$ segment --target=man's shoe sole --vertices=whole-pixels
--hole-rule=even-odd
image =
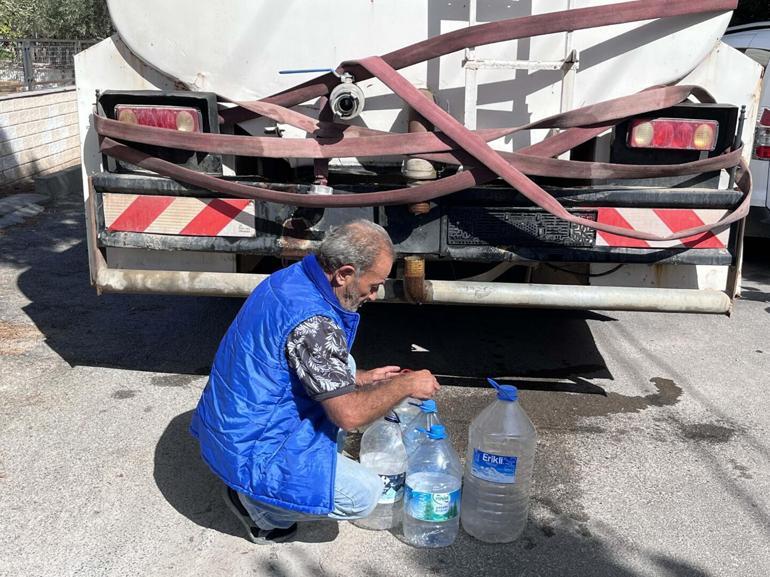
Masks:
[[[239,520],[246,530],[249,540],[257,544],[264,544],[264,540],[258,541],[259,537],[254,537],[252,533],[252,529],[259,530],[259,529],[248,515],[249,514],[244,515],[243,513],[233,501],[233,495],[237,500],[238,496],[237,493],[225,484],[222,493],[223,499],[230,510]]]
[[[232,499],[239,499],[237,492],[226,485],[224,487],[222,497],[228,507],[239,520],[246,530],[248,538],[252,543],[260,545],[268,545],[274,543],[281,543],[290,540],[296,535],[297,529],[296,522],[294,525],[294,530],[284,535],[268,539],[265,534],[276,530],[264,530],[259,528],[247,513],[245,514],[238,506],[244,507],[240,501],[236,504]]]

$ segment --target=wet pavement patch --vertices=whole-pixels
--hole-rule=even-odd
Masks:
[[[731,440],[735,433],[735,429],[713,424],[703,423],[698,424],[686,425],[681,425],[680,429],[682,434],[686,439],[714,444],[726,443]]]
[[[598,417],[629,413],[637,413],[647,408],[671,406],[679,402],[683,390],[670,378],[654,377],[649,380],[655,387],[656,391],[647,395],[639,396],[627,396],[612,392],[605,395],[587,395],[561,394],[557,396],[552,393],[537,391],[528,391],[522,395],[522,405],[538,430],[551,429],[575,429],[580,419],[591,417]]]
[[[112,394],[112,398],[121,400],[130,398],[135,397],[138,391],[129,389],[125,389],[116,391]]]

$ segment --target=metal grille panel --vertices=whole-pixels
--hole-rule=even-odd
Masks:
[[[447,243],[451,246],[532,246],[555,245],[570,247],[594,247],[596,232],[586,227],[567,222],[542,211],[499,208],[467,207],[452,207],[447,212]],[[572,211],[570,212],[596,221],[596,211]]]

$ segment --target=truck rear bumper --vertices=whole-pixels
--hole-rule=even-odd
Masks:
[[[414,290],[413,279],[389,279],[380,291],[379,300],[389,302],[542,308],[709,313],[723,314],[731,312],[731,291],[682,288],[641,288],[633,286],[591,286],[568,284],[482,282],[467,280],[427,280],[423,277],[418,279],[418,289]],[[162,237],[168,241],[182,243],[177,248],[190,250],[189,242],[220,242],[228,244],[257,240],[258,235],[248,238],[197,237],[117,232],[106,231],[103,210],[99,211],[102,194],[94,192],[89,198],[89,229],[92,282],[99,292],[113,292],[247,297],[267,276],[259,274],[208,272],[195,272],[188,270],[142,270],[131,268],[114,269],[109,266],[100,247],[109,247],[115,238],[130,239],[129,234],[139,241],[151,237]],[[682,254],[708,254],[713,249],[683,249],[622,249],[618,255],[651,255],[657,264],[663,259]],[[487,246],[482,248],[492,257],[480,260],[514,262],[518,259],[528,260],[508,250]],[[410,229],[410,235],[399,237],[399,228],[393,227],[390,232],[398,246],[410,242],[413,234],[425,234],[418,225]],[[314,248],[306,239],[298,239],[304,244],[288,247],[298,254]],[[565,247],[555,246],[552,261],[565,261]],[[280,243],[285,235],[275,235],[275,227],[263,242]],[[724,262],[714,264],[735,264],[730,250],[724,250]],[[402,252],[417,254],[417,259],[428,258],[428,254],[408,249]],[[369,212],[357,216],[372,217],[377,208],[355,209]],[[725,195],[725,191],[711,191],[715,196],[703,196],[713,200],[718,195]],[[340,222],[330,218],[325,224],[330,227]],[[322,238],[324,227],[312,227]],[[441,232],[442,217],[425,223],[437,222]],[[474,252],[468,260],[478,260],[479,252]],[[324,211],[321,222],[327,219],[331,211]],[[591,261],[608,262],[593,255]],[[434,257],[452,256],[440,251]],[[286,251],[287,245],[277,244],[280,249]],[[599,247],[583,247],[590,252]],[[356,217],[345,213],[345,220]],[[390,207],[396,210],[406,210],[405,207]],[[602,247],[605,251],[618,248]],[[282,207],[289,212],[294,207]]]
[[[725,292],[713,290],[638,288],[564,285],[439,281],[426,280],[424,304],[443,304],[532,308],[542,308],[706,313],[727,314],[731,308],[731,300]],[[102,264],[95,269],[94,283],[99,293],[116,292],[165,294],[180,294],[194,296],[214,296],[247,297],[259,283],[266,279],[266,275],[235,273],[216,273],[181,271],[163,271],[111,269]],[[412,302],[405,296],[404,281],[389,279],[379,293],[379,300],[386,302]]]
[[[238,199],[216,199],[211,193],[186,187],[169,179],[105,173],[94,177],[98,239],[100,247],[231,253],[294,258],[313,250],[329,228],[358,217],[381,223],[391,235],[398,255],[420,255],[427,260],[486,262],[573,262],[726,265],[734,264],[736,225],[678,241],[640,241],[599,232],[561,220],[536,208],[510,188],[482,187],[466,190],[432,205],[427,214],[413,215],[406,206],[312,209]],[[717,220],[741,201],[740,192],[712,189],[593,186],[582,188],[561,188],[550,190],[571,211],[594,220],[641,230],[653,230],[663,235]],[[234,211],[226,228],[214,233],[204,231],[213,223],[200,220],[192,206],[198,204],[201,214],[214,212],[203,203],[222,204],[221,212]],[[134,214],[137,204],[148,205],[154,202],[160,207],[149,209],[153,223],[142,214]],[[384,186],[361,185],[340,190],[366,191]],[[261,185],[299,188],[303,185]],[[238,209],[224,204],[246,203]]]

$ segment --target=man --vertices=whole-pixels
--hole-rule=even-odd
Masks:
[[[246,527],[254,543],[280,542],[291,538],[297,529],[297,521],[324,518],[347,520],[366,516],[375,508],[383,487],[379,476],[337,452],[336,440],[339,429],[351,430],[376,420],[405,398],[431,399],[440,386],[428,370],[399,374],[399,367],[392,366],[358,372],[350,352],[359,322],[358,307],[366,301],[374,301],[395,260],[392,242],[383,228],[366,220],[357,220],[330,231],[316,254],[273,274],[255,289],[227,331],[216,354],[210,376],[192,420],[191,431],[199,440],[202,457],[226,485],[225,501]]]

